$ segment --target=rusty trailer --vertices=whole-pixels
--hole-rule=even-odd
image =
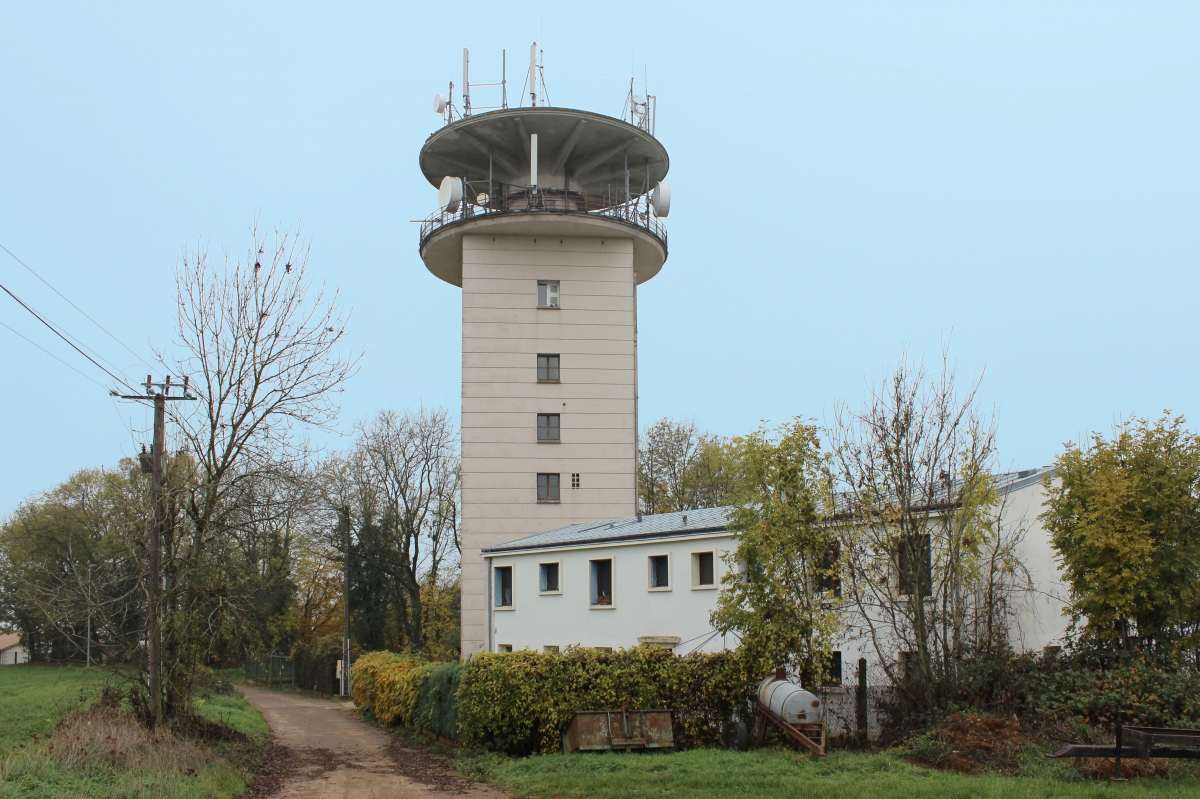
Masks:
[[[619,711],[582,711],[575,714],[563,736],[563,752],[623,750],[628,753],[635,749],[665,749],[674,747],[672,717],[670,710],[631,710],[627,704]]]
[[[1114,725],[1115,743],[1111,745],[1071,744],[1047,756],[1051,758],[1111,758],[1115,759],[1114,780],[1121,781],[1121,759],[1171,758],[1200,759],[1200,730],[1133,726],[1124,726],[1123,714],[1119,714]]]

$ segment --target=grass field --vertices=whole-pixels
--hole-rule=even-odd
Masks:
[[[215,695],[198,698],[196,706],[199,715],[248,735],[252,743],[201,744],[165,729],[150,732],[121,710],[88,707],[107,676],[103,672],[72,668],[18,666],[0,668],[0,799],[40,799],[47,797],[202,799],[228,799],[242,794],[251,776],[257,746],[270,732],[260,714],[239,695]]]
[[[787,751],[767,749],[742,753],[720,750],[695,750],[675,753],[546,755],[524,759],[511,759],[488,755],[460,758],[460,767],[470,776],[486,779],[512,791],[516,797],[538,797],[542,799],[632,799],[636,797],[674,797],[696,799],[904,799],[1086,799],[1118,796],[1130,799],[1168,799],[1200,796],[1200,783],[1192,778],[1136,780],[1120,787],[1085,779],[1064,763],[1039,761],[1040,753],[1030,753],[1026,776],[1009,777],[992,774],[968,776],[914,766],[895,753],[835,752],[821,761]]]

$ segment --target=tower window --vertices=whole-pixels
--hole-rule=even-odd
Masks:
[[[571,486],[574,490],[580,488],[580,473],[572,473],[571,480]]]
[[[559,502],[560,498],[560,474],[539,473],[537,476],[537,498],[538,502]]]
[[[539,354],[537,357],[537,380],[540,382],[560,382],[559,372],[560,355],[556,354]]]
[[[551,307],[555,308],[559,307],[559,283],[556,281],[539,281],[537,285],[538,287],[538,307]]]
[[[558,442],[560,439],[560,414],[537,414],[537,437],[538,441],[547,441]]]
[[[498,608],[513,607],[513,599],[512,566],[504,566],[494,568],[495,606]]]

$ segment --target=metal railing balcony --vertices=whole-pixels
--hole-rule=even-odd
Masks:
[[[430,237],[444,228],[477,219],[501,215],[542,214],[583,215],[615,220],[630,225],[648,233],[658,239],[666,251],[667,245],[667,232],[664,224],[654,212],[647,193],[625,202],[616,202],[614,196],[553,189],[533,189],[495,183],[493,194],[481,191],[468,198],[464,197],[456,210],[452,212],[443,208],[431,214],[421,224],[420,245],[423,246]]]

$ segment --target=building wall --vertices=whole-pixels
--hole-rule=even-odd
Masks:
[[[462,564],[462,644],[465,657],[486,647],[486,574],[480,549],[577,522],[632,516],[636,511],[636,306],[632,240],[618,239],[468,235],[463,237]],[[557,505],[537,502],[536,475],[540,472],[561,474],[561,500]],[[536,437],[536,414],[561,413],[561,443],[540,443]],[[561,354],[561,376],[559,384],[537,383],[536,356],[540,353]],[[537,307],[537,281],[554,279],[560,283],[560,308]],[[580,489],[571,488],[571,474],[580,474]]]
[[[708,616],[716,607],[718,589],[692,587],[692,553],[714,552],[717,586],[727,570],[722,557],[737,546],[729,534],[696,538],[680,538],[632,544],[614,544],[492,557],[492,567],[513,567],[513,605],[511,609],[493,608],[493,652],[501,645],[511,645],[514,650],[543,651],[546,646],[572,646],[624,648],[637,646],[639,636],[678,637],[681,643],[674,651],[679,654],[695,651],[713,651],[736,646],[736,639],[714,636]],[[590,560],[604,558],[613,559],[613,605],[606,607],[591,606]],[[649,556],[668,554],[670,575],[668,590],[650,589]],[[541,594],[539,563],[560,563],[561,593]]]
[[[1070,592],[1061,578],[1057,558],[1051,545],[1050,536],[1037,517],[1043,512],[1046,495],[1045,489],[1039,479],[1006,495],[1002,516],[1002,524],[1008,529],[1024,529],[1024,537],[1018,548],[1018,556],[1028,570],[1035,590],[1019,608],[1014,643],[1021,651],[1037,651],[1049,645],[1061,645],[1070,620],[1065,614]]]
[[[27,652],[23,647],[18,646],[0,651],[0,665],[11,665],[25,663],[29,660]]]

